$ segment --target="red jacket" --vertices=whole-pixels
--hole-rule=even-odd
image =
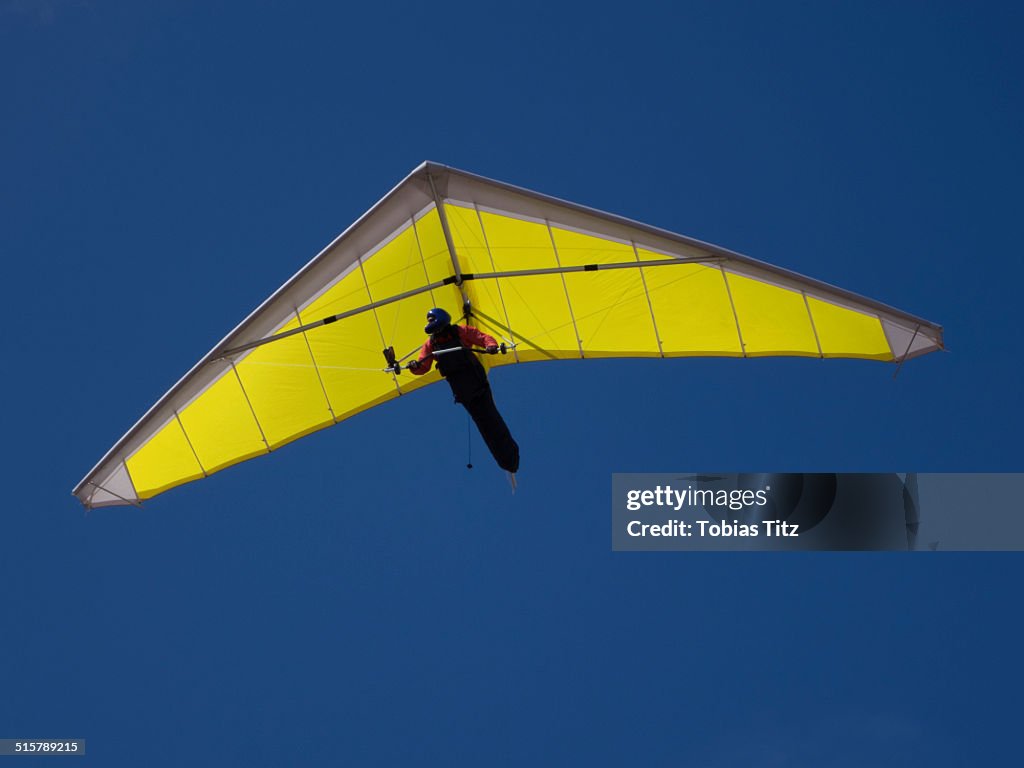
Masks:
[[[463,347],[470,348],[474,347],[481,348],[494,347],[498,346],[497,341],[492,337],[471,326],[454,326],[457,330]],[[428,338],[420,351],[418,358],[420,364],[418,368],[409,370],[415,375],[423,375],[431,370],[434,358],[432,340]]]

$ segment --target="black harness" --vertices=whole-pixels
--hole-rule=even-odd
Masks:
[[[443,330],[431,336],[432,347],[435,352],[457,349],[461,350],[436,355],[434,359],[439,372],[448,382],[452,389],[456,402],[466,403],[488,387],[486,371],[476,355],[465,347],[462,343],[457,326],[449,326]]]
[[[479,429],[480,433],[499,466],[511,473],[517,472],[519,467],[519,448],[495,405],[487,377],[486,370],[476,355],[462,344],[458,326],[449,326],[431,336],[431,348],[438,353],[434,358],[438,370],[449,383],[456,402],[462,404]]]

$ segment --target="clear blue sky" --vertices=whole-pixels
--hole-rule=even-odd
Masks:
[[[5,268],[4,489],[0,671],[0,738],[87,738],[87,765],[689,765],[850,766],[1004,764],[1016,748],[1021,682],[1020,555],[632,555],[610,552],[610,474],[615,471],[1023,471],[1020,354],[1022,119],[1020,5],[993,3],[644,3],[342,3],[0,0],[0,257]],[[524,452],[519,492],[513,497],[476,439],[477,469],[464,470],[465,417],[436,386],[136,508],[83,512],[68,491],[152,402],[260,301],[422,160],[427,158],[698,237],[886,302],[945,325],[950,352],[908,362],[894,382],[891,366],[859,361],[774,360],[583,361],[505,368],[493,376],[497,399]]]

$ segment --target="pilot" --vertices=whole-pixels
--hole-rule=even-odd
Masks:
[[[433,308],[427,314],[427,323],[424,330],[429,336],[416,358],[406,366],[415,375],[427,374],[435,361],[439,371],[451,388],[456,403],[462,404],[472,418],[498,465],[512,476],[519,470],[519,448],[495,405],[485,368],[472,350],[476,349],[491,354],[499,353],[499,345],[493,337],[471,326],[452,324],[450,314],[443,309]]]

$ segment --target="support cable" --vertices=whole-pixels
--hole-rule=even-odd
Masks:
[[[915,327],[915,330],[911,338],[903,355],[899,360],[898,364],[893,374],[893,379],[895,379],[901,369],[909,354],[913,344],[921,328],[920,324]]]
[[[801,291],[801,292],[808,315],[818,350],[820,359],[824,359],[823,349],[822,348],[812,313],[809,304],[808,296],[805,291]]]
[[[543,354],[553,360],[558,359],[554,354],[532,342],[532,341],[514,332],[509,328],[480,310],[474,310],[475,315],[481,317],[494,327],[506,331]]]
[[[656,320],[652,302],[642,266],[639,270],[652,321],[656,340],[660,356],[665,357]],[[631,245],[633,249],[637,264],[640,264],[640,259],[636,243],[631,241]]]
[[[328,410],[331,415],[333,423],[337,424],[338,420],[334,411],[327,392],[325,383],[321,375],[319,366],[313,353],[307,334],[304,331],[302,335],[309,353],[312,364],[324,395]],[[295,312],[297,320],[301,326],[301,315],[296,307]]]
[[[577,341],[580,358],[584,358],[585,356],[576,320],[568,290],[564,271],[560,275],[567,303],[568,308],[574,331],[574,336]],[[557,265],[561,269],[561,265],[557,247],[549,221],[545,220],[546,225]]]
[[[95,489],[109,494],[126,503],[141,509],[143,505],[139,499],[134,500],[126,498],[92,481],[88,481],[84,484],[92,486]],[[95,490],[90,497],[90,503],[95,495]]]
[[[454,283],[459,290],[463,300],[463,306],[469,305],[469,298],[463,286],[463,277],[461,267],[456,252],[443,202],[438,193],[433,175],[428,171],[427,176],[447,246],[454,270]]]
[[[255,423],[259,431],[261,438],[265,445],[268,453],[270,453],[271,449],[268,441],[248,395],[243,384],[234,362],[231,362],[231,368],[243,394],[245,400],[253,417]]]
[[[734,318],[735,323],[742,354],[742,357],[746,358],[747,354],[745,345],[739,320],[727,275],[725,271],[724,266],[720,265],[720,268],[727,293]]]
[[[204,467],[186,431],[178,413],[177,408],[173,412],[176,420],[197,463],[204,477],[204,478],[209,476]]]
[[[474,207],[483,238],[485,247],[487,251],[492,270],[497,271],[496,266],[483,220],[478,204],[474,203]],[[495,284],[505,321],[507,325],[511,324],[504,298],[500,280],[496,278]],[[515,361],[519,362],[518,352],[515,349],[515,345],[514,340],[508,339],[504,340],[511,345]]]

